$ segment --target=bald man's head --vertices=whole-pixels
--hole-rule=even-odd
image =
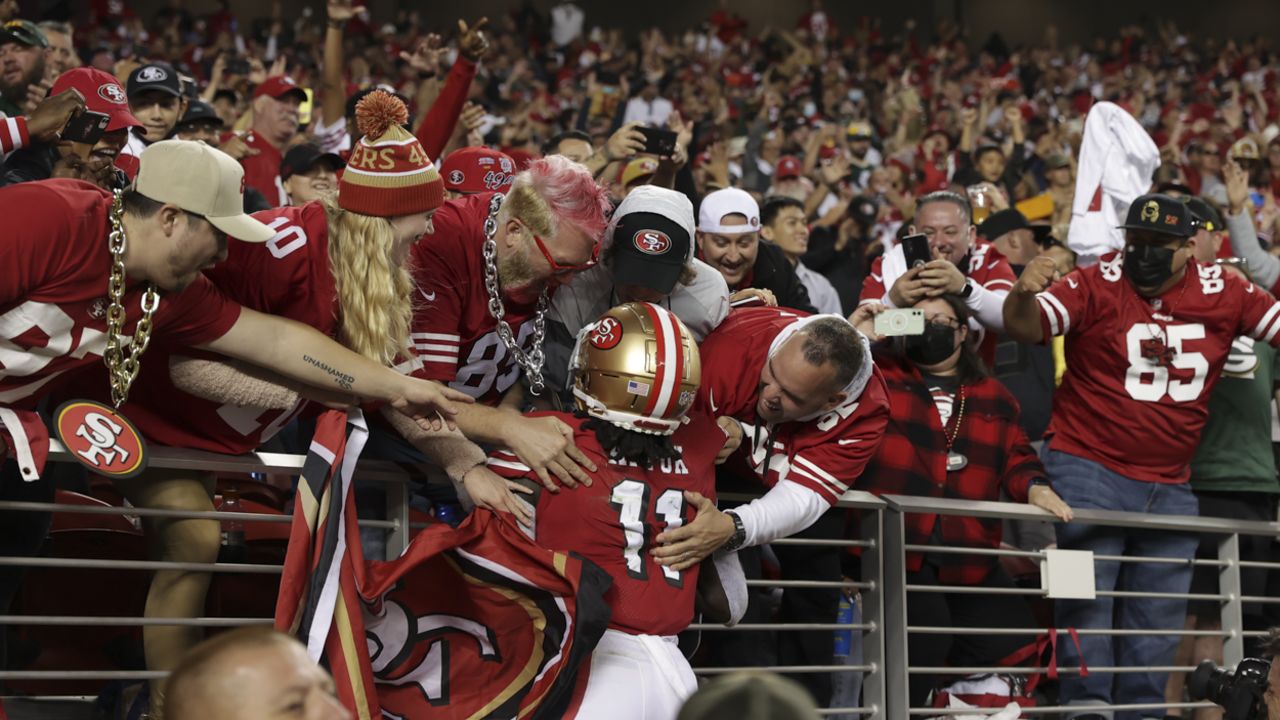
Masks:
[[[350,715],[335,697],[333,681],[325,671],[309,659],[304,647],[291,637],[267,628],[255,627],[223,633],[200,644],[183,659],[168,680],[163,712],[168,720],[236,720],[250,717],[262,720],[350,720]]]

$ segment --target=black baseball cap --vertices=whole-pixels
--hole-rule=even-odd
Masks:
[[[337,154],[324,152],[314,144],[304,143],[295,146],[288,150],[283,157],[279,170],[281,181],[286,180],[293,175],[308,172],[318,164],[322,162],[328,163],[335,171],[345,166],[345,161]]]
[[[620,218],[613,232],[614,253],[613,262],[613,276],[616,285],[640,285],[666,295],[673,290],[688,259],[692,240],[690,232],[678,223],[663,215],[651,212],[631,212]]]
[[[1021,212],[1013,207],[990,214],[978,227],[978,233],[984,238],[992,241],[1012,231],[1029,227],[1027,219]]]
[[[1167,195],[1155,193],[1139,196],[1130,205],[1125,223],[1119,227],[1123,229],[1144,230],[1184,238],[1188,238],[1195,233],[1195,224],[1191,212],[1186,203]]]
[[[225,127],[225,123],[217,114],[214,108],[208,103],[198,100],[190,100],[186,111],[175,127],[175,131],[185,126],[203,123],[215,125],[219,128]]]
[[[126,91],[127,96],[132,99],[142,92],[154,90],[177,97],[183,97],[181,80],[177,71],[167,63],[150,63],[136,68],[129,76],[127,80]]]
[[[1211,203],[1200,197],[1185,197],[1185,202],[1197,224],[1197,229],[1203,228],[1211,232],[1220,232],[1224,230],[1225,226],[1221,215]]]

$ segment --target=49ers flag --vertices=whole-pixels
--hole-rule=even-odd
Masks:
[[[455,720],[487,718],[562,718],[572,703],[577,675],[607,626],[610,613],[603,597],[611,582],[606,573],[586,560],[537,546],[506,516],[478,508],[458,529],[436,524],[418,534],[401,557],[391,562],[365,561],[360,552],[350,472],[364,440],[363,420],[332,411],[320,419],[298,492],[291,540],[276,613],[276,627],[301,637],[314,657],[330,667],[343,701],[361,720],[379,718],[410,720]]]

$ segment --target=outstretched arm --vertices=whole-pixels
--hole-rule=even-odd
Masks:
[[[202,347],[270,369],[296,381],[324,389],[337,389],[354,397],[383,401],[407,414],[425,428],[436,430],[452,425],[460,404],[474,402],[469,396],[436,383],[407,377],[355,353],[306,325],[242,308],[238,319],[228,332]]]

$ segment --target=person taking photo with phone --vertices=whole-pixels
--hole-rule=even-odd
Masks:
[[[989,364],[994,361],[995,335],[1004,331],[1002,312],[1003,302],[1016,278],[1007,260],[991,243],[978,238],[969,201],[962,195],[948,191],[939,191],[919,197],[909,230],[910,236],[923,235],[927,245],[927,255],[912,254],[910,260],[904,251],[916,245],[908,238],[876,260],[864,281],[859,304],[876,302],[891,308],[913,307],[919,300],[952,293],[962,298],[971,315],[970,329],[977,334],[976,341],[980,356]]]
[[[913,308],[923,313],[923,325],[904,322],[906,334],[883,336],[876,333],[891,323],[874,323],[882,313],[901,313],[874,302],[862,305],[850,320],[873,341],[874,362],[883,374],[888,395],[889,419],[880,445],[856,485],[866,492],[998,502],[1002,489],[1013,501],[1030,503],[1049,512],[1064,522],[1072,519],[1072,509],[1052,490],[1043,466],[1020,427],[1018,403],[999,381],[991,377],[971,342],[970,311],[964,298],[952,293],[917,300]],[[1035,627],[1026,599],[1015,595],[914,592],[907,595],[907,624],[943,624],[950,627]],[[980,666],[996,664],[1028,641],[1016,635],[910,634],[907,653],[914,663]],[[1015,585],[993,556],[917,553],[907,553],[908,584],[1011,588]],[[998,549],[1002,538],[1001,520],[972,517],[908,514],[905,539],[910,544]],[[912,674],[909,692],[911,707],[922,707],[939,680],[937,676]]]

